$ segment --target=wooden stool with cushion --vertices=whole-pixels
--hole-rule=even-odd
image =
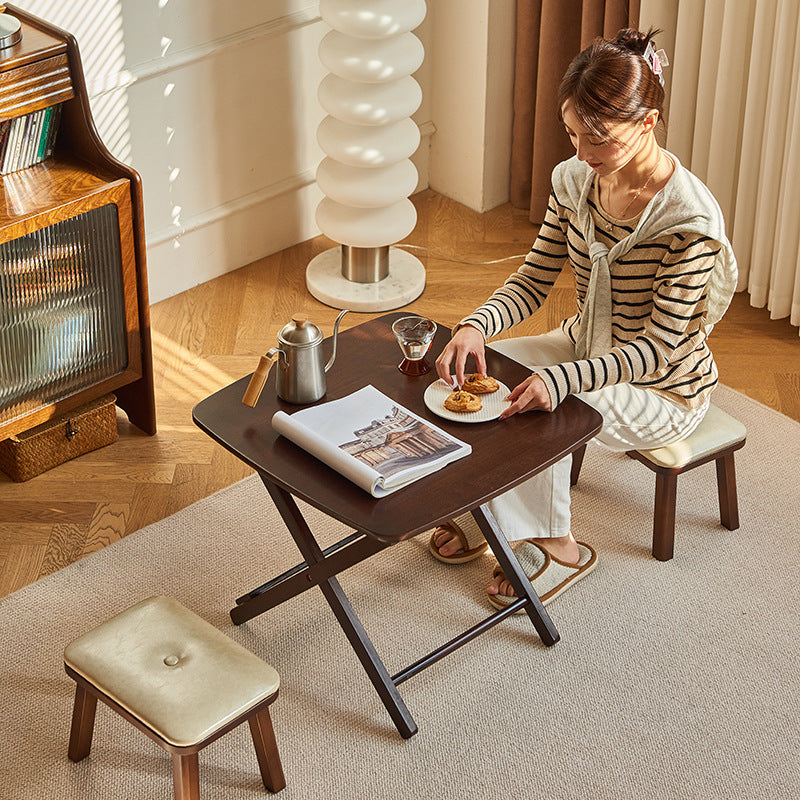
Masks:
[[[626,452],[628,456],[640,462],[656,473],[656,482],[652,553],[657,560],[665,561],[673,558],[675,524],[677,476],[715,460],[721,524],[731,531],[739,527],[738,505],[734,458],[734,452],[744,446],[746,439],[745,425],[711,404],[703,420],[694,432],[684,440],[668,446],[650,450],[634,450]],[[586,446],[573,454],[571,480],[572,486],[577,482]]]
[[[198,751],[247,720],[249,723],[264,787],[276,793],[286,786],[268,707],[278,696],[279,674],[270,666],[172,598],[156,596],[140,602],[72,642],[64,651],[65,672],[77,682],[68,754],[70,759],[78,762],[90,753],[98,698],[172,754],[175,797],[179,800],[199,799]]]

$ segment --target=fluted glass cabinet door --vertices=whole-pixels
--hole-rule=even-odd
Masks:
[[[109,203],[0,245],[0,423],[19,416],[30,409],[55,402],[124,371],[129,363],[118,213],[117,205]]]

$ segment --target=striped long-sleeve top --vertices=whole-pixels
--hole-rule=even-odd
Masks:
[[[703,232],[703,225],[691,224],[684,233],[673,224],[660,226],[669,233],[641,238],[642,221],[606,229],[608,218],[600,208],[592,185],[582,192],[592,219],[594,240],[610,249],[622,238],[634,236],[626,253],[609,264],[611,300],[611,349],[606,353],[536,370],[546,384],[554,408],[569,394],[593,390],[623,382],[656,391],[692,409],[706,401],[719,376],[706,339],[712,323],[718,320],[732,295],[736,264],[726,266],[720,291],[720,249],[730,247],[723,235],[716,238]],[[592,267],[584,224],[580,225],[577,204],[559,195],[559,184],[555,179],[547,214],[525,263],[479,308],[461,322],[475,326],[487,339],[526,319],[541,306],[563,267],[568,263],[573,273],[577,294],[577,314],[562,322],[562,329],[575,344]],[[708,314],[709,279],[715,275],[714,316]],[[652,213],[653,200],[641,217]]]

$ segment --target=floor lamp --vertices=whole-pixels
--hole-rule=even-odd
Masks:
[[[421,294],[425,285],[425,269],[411,253],[391,246],[410,234],[416,223],[416,210],[408,198],[417,186],[417,171],[410,159],[420,143],[419,126],[410,118],[420,105],[423,93],[412,75],[424,61],[424,48],[412,31],[426,16],[425,0],[319,0],[320,16],[333,29],[323,37],[319,49],[320,60],[329,72],[319,84],[319,100],[327,115],[318,126],[317,137],[325,156],[317,171],[317,183],[325,196],[317,208],[316,221],[322,233],[341,245],[321,253],[307,265],[306,286],[312,295],[327,305],[358,311],[384,311],[406,305]]]

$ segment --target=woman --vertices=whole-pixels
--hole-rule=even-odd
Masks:
[[[727,307],[735,289],[736,265],[718,205],[706,187],[656,142],[655,130],[662,116],[664,93],[651,33],[624,29],[614,41],[598,40],[572,60],[559,88],[559,112],[577,155],[555,167],[548,209],[537,238],[523,266],[477,310],[461,321],[436,363],[440,378],[462,385],[466,359],[472,355],[480,372],[485,375],[484,342],[528,317],[541,305],[566,262],[574,273],[578,312],[549,334],[500,341],[490,346],[533,369],[532,375],[512,390],[502,418],[528,411],[551,411],[568,395],[573,393],[602,413],[604,425],[596,440],[612,450],[651,449],[686,438],[703,419],[718,374],[706,338]],[[597,557],[590,546],[575,540],[569,524],[570,456],[488,504],[506,537],[517,544],[514,551],[543,601],[547,603],[594,568]],[[434,530],[430,550],[442,562],[461,563],[479,557],[487,548],[470,514]],[[514,600],[512,587],[497,569],[487,590],[491,604],[501,608]]]

